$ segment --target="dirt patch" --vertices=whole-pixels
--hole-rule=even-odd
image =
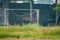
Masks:
[[[0,40],[60,40],[60,39],[50,39],[46,38],[42,39],[30,38],[5,38]]]

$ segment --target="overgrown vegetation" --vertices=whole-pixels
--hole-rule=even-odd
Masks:
[[[19,26],[14,25],[16,26],[3,27],[4,26],[1,27],[0,25],[0,38],[5,38],[9,37],[14,38],[60,38],[60,27],[59,26],[51,27],[43,27],[35,24],[31,25],[33,24],[29,25]]]
[[[60,3],[58,3],[54,9],[54,10],[59,11],[60,11]]]

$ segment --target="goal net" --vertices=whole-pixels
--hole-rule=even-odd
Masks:
[[[39,21],[39,9],[4,9],[4,25],[8,25],[6,26],[11,25],[21,25],[31,23],[37,23],[38,25]]]

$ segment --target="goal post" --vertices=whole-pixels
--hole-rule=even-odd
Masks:
[[[10,22],[13,22],[13,26],[14,24],[21,24],[17,22],[21,21],[21,20],[25,21],[23,22],[24,23],[24,22],[28,22],[28,23],[36,23],[36,24],[39,24],[39,9],[4,9],[4,27],[5,25],[7,26],[10,25],[9,20],[13,20],[13,21],[10,21]],[[9,14],[13,14],[14,16],[13,19],[11,18],[11,19],[9,19]],[[11,17],[12,15],[10,15]],[[18,20],[18,21],[17,21]],[[14,22],[13,21],[14,21]]]

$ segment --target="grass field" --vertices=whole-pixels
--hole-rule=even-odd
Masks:
[[[30,25],[18,26],[17,25],[13,26],[6,27],[0,26],[0,38],[8,38],[6,37],[15,38],[55,38],[53,39],[58,38],[60,38],[60,26],[57,26],[53,27],[55,26],[51,27],[44,27],[34,24],[32,25]]]

